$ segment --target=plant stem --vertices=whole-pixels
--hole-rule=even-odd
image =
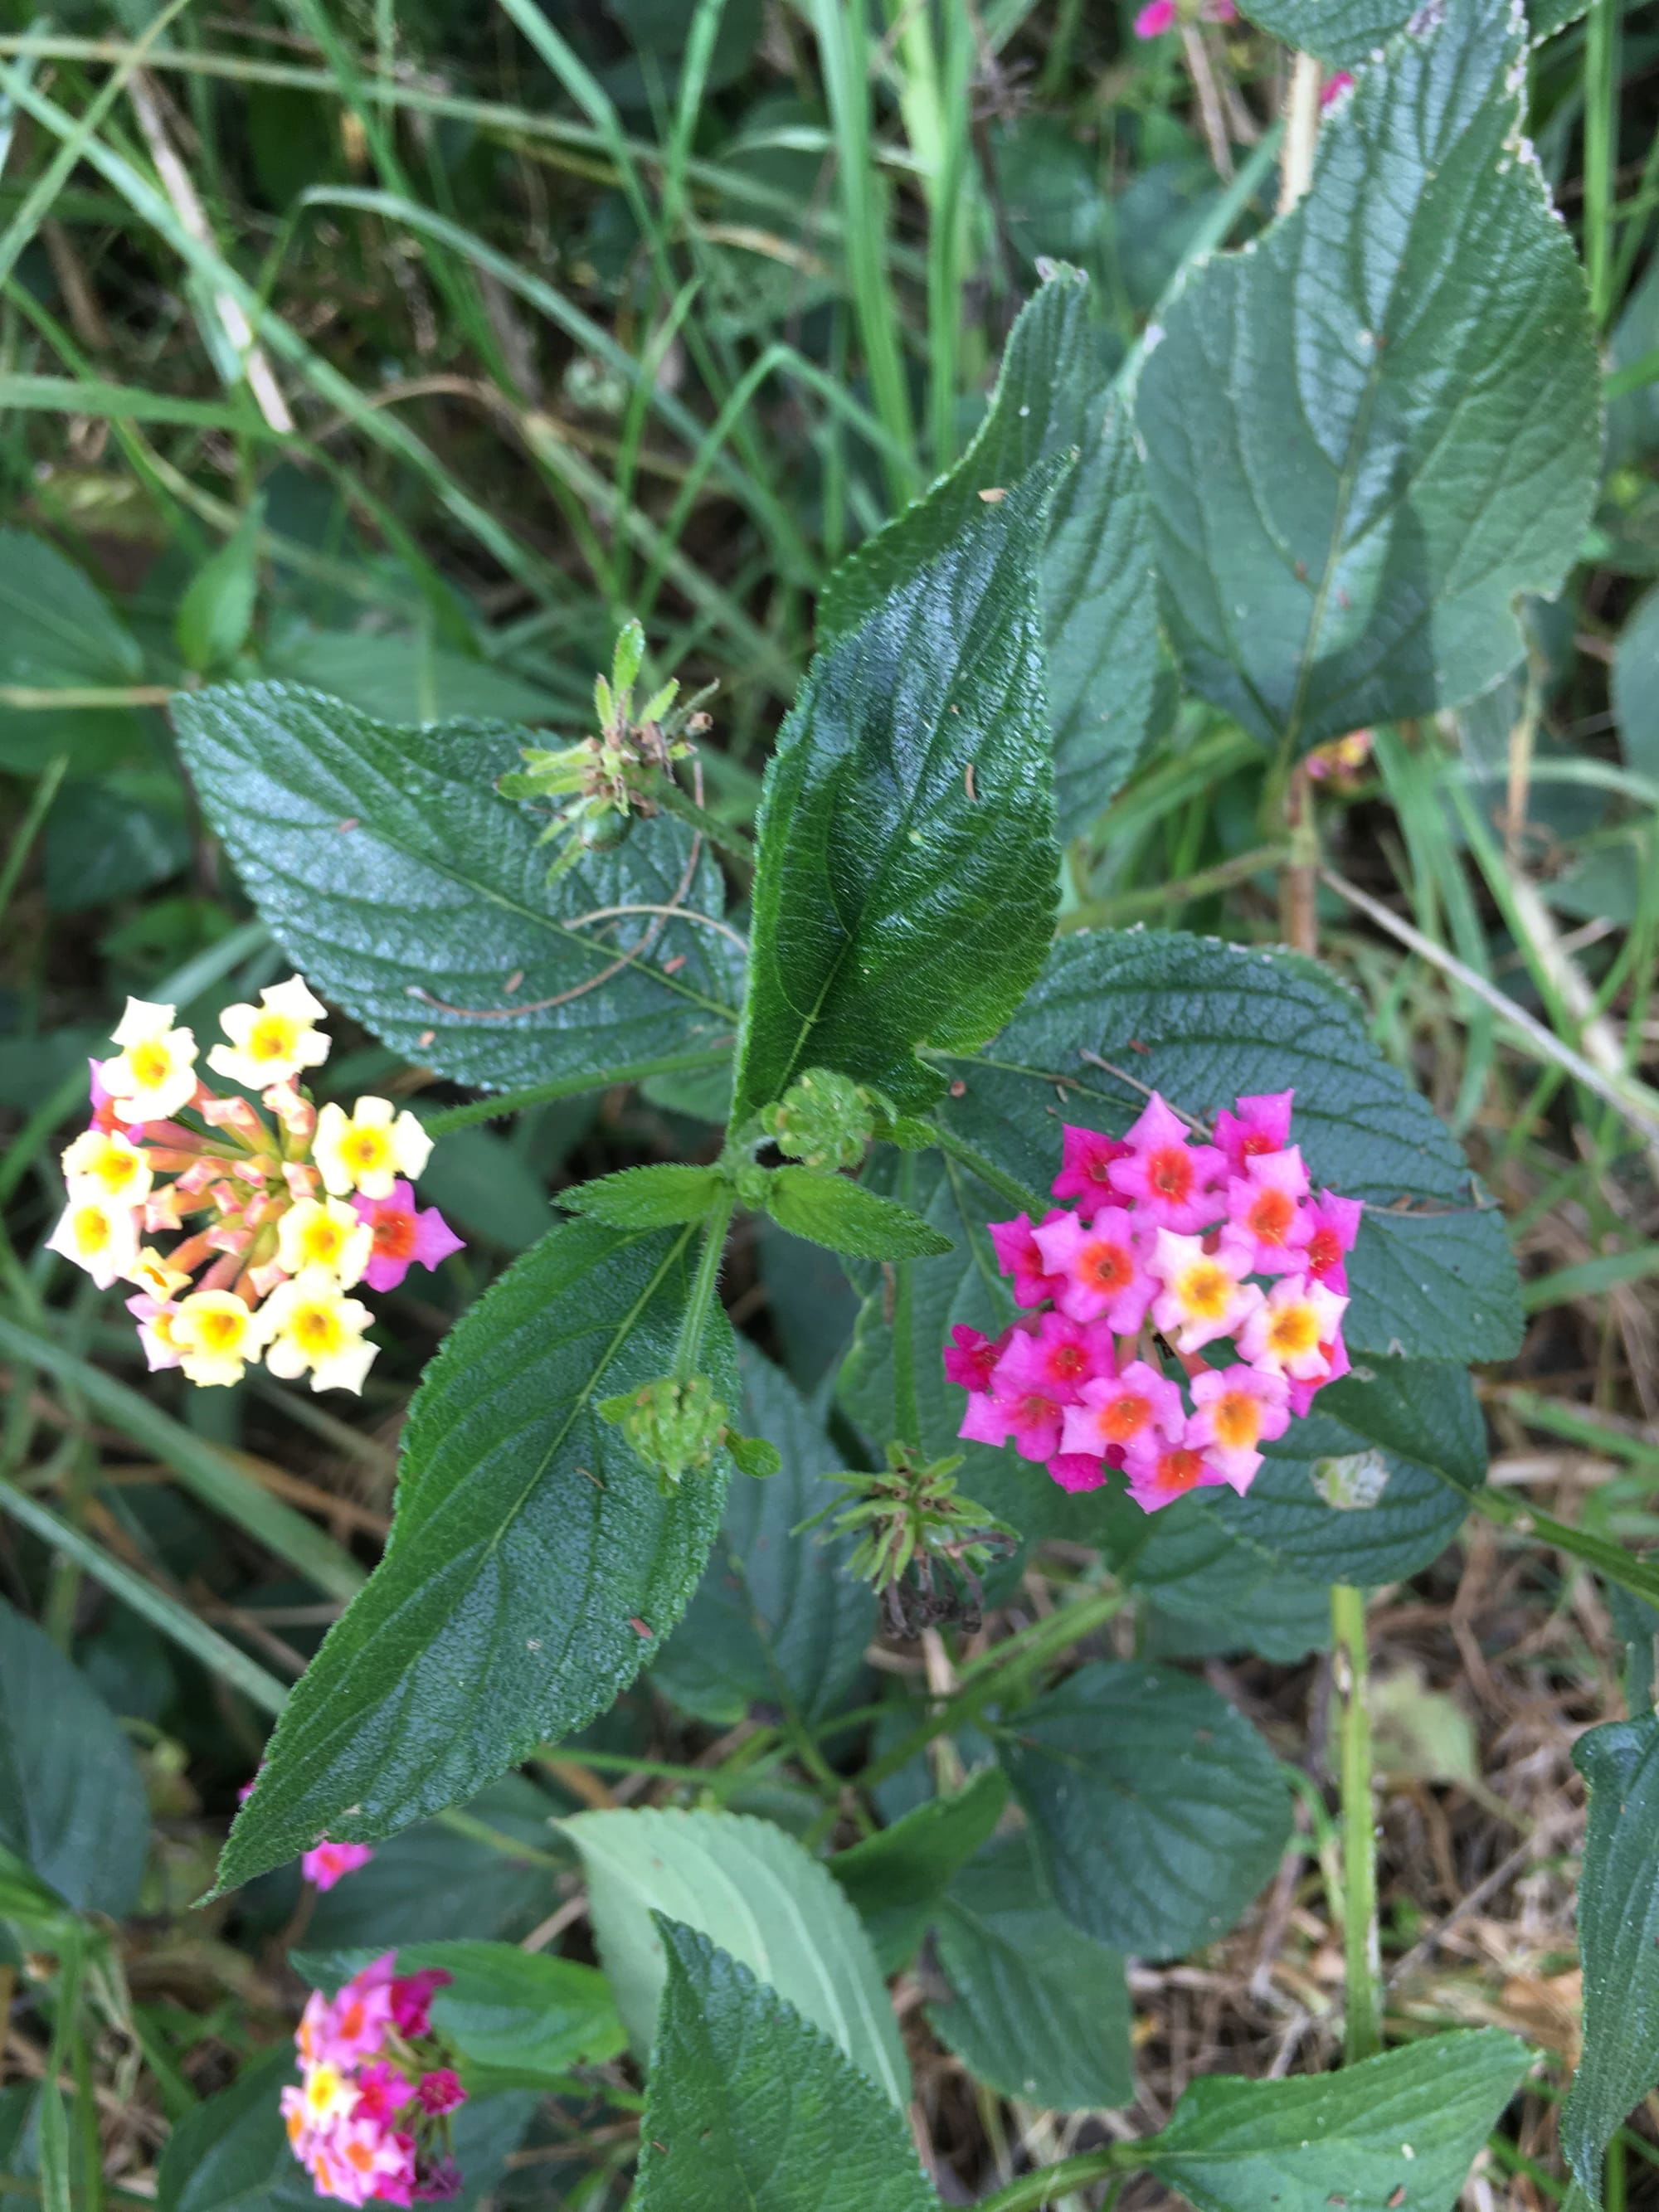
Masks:
[[[1338,1702],[1345,1908],[1344,1938],[1346,1968],[1345,2055],[1350,2063],[1375,2054],[1381,2047],[1381,1966],[1376,1912],[1376,1852],[1370,1736],[1366,1690],[1368,1673],[1364,1592],[1350,1585],[1335,1585],[1332,1591],[1334,1686]]]
[[[1318,59],[1308,52],[1297,52],[1294,56],[1285,106],[1284,137],[1281,150],[1281,173],[1278,211],[1280,216],[1291,211],[1309,189],[1313,177],[1321,113],[1322,68]]]
[[[681,1325],[674,1366],[675,1380],[688,1382],[699,1370],[703,1339],[710,1312],[714,1303],[728,1229],[736,1204],[735,1194],[727,1189],[717,1198],[705,1222],[703,1243]]]
[[[1061,933],[1099,927],[1113,927],[1167,907],[1180,907],[1248,880],[1257,874],[1277,869],[1292,856],[1290,843],[1276,842],[1224,860],[1180,881],[1140,887],[1079,905],[1066,913],[1056,926]]]
[[[1119,2142],[1076,2156],[1020,2177],[994,2194],[981,2200],[976,2212],[1038,2212],[1062,2195],[1110,2175],[1132,2172],[1142,2165],[1146,2145],[1134,2142]]]
[[[1598,330],[1607,323],[1610,309],[1611,245],[1618,91],[1615,63],[1617,22],[1613,0],[1591,0],[1585,27],[1583,156],[1583,251],[1594,319]]]
[[[708,811],[678,787],[671,775],[654,778],[647,787],[650,797],[669,812],[684,820],[749,870],[756,865],[756,850],[753,841],[741,828]]]
[[[589,1071],[469,1102],[424,1117],[425,1129],[434,1138],[538,1105],[623,1084],[632,1084],[659,1074],[694,1072],[718,1066],[730,1056],[730,1043]]]

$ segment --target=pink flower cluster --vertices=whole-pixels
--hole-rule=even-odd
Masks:
[[[1133,28],[1136,39],[1150,41],[1176,27],[1182,12],[1176,0],[1148,0],[1134,17]],[[1197,12],[1204,21],[1221,24],[1236,21],[1238,12],[1234,0],[1203,0]]]
[[[295,2036],[301,2065],[301,2083],[282,2091],[281,2104],[291,2146],[310,2175],[318,2195],[354,2206],[444,2202],[459,2194],[461,2177],[449,2152],[448,2118],[467,2095],[434,2036],[428,2011],[433,1994],[453,1978],[440,1968],[398,1977],[395,1953],[386,1953],[344,1984],[332,2001],[313,1990]]]
[[[1238,1098],[1236,1111],[1218,1114],[1212,1142],[1205,1140],[1157,1094],[1121,1140],[1067,1126],[1053,1194],[1076,1205],[989,1226],[999,1260],[1026,1316],[994,1340],[959,1326],[944,1355],[946,1376],[970,1394],[960,1437],[1015,1449],[1070,1492],[1098,1488],[1112,1468],[1126,1472],[1131,1497],[1150,1512],[1200,1485],[1249,1489],[1268,1443],[1308,1412],[1319,1389],[1349,1370],[1340,1326],[1348,1301],[1345,1260],[1357,1237],[1363,1206],[1324,1188],[1315,1196],[1297,1146],[1289,1142],[1294,1091]],[[1169,1370],[1155,1337],[1175,1356],[1191,1399]],[[1220,1364],[1222,1345],[1237,1355]]]

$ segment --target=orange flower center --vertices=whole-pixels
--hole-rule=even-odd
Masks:
[[[1085,1247],[1081,1257],[1083,1276],[1091,1285],[1103,1292],[1114,1292],[1127,1287],[1133,1279],[1133,1261],[1128,1249],[1122,1244],[1101,1239]]]
[[[1202,1465],[1200,1453],[1188,1447],[1176,1447],[1161,1455],[1157,1464],[1156,1486],[1162,1491],[1185,1492],[1190,1490],[1198,1481]]]
[[[373,1248],[376,1256],[394,1261],[406,1260],[412,1257],[416,1234],[416,1224],[413,1212],[389,1209],[376,1217],[373,1228]]]
[[[1278,1189],[1267,1189],[1261,1193],[1251,1203],[1248,1216],[1249,1225],[1261,1242],[1281,1247],[1296,1216],[1296,1202],[1285,1193]]]
[[[1321,1226],[1314,1231],[1305,1249],[1308,1267],[1317,1276],[1323,1274],[1340,1263],[1342,1257],[1342,1248],[1337,1231],[1329,1226]]]
[[[1183,1147],[1174,1146],[1160,1149],[1152,1155],[1148,1170],[1148,1179],[1151,1188],[1164,1197],[1178,1201],[1185,1199],[1190,1193],[1194,1177],[1192,1159]]]
[[[1152,1404],[1144,1395],[1130,1392],[1116,1396],[1100,1410],[1099,1425],[1102,1434],[1110,1443],[1121,1444],[1132,1440],[1146,1425],[1152,1416]]]
[[[1260,1434],[1260,1409],[1256,1400],[1246,1392],[1236,1391],[1225,1394],[1215,1402],[1212,1417],[1217,1439],[1224,1446],[1233,1449],[1254,1448]]]
[[[1319,1341],[1319,1325],[1312,1307],[1308,1304],[1287,1305],[1273,1313],[1267,1334],[1273,1351],[1288,1358],[1303,1354],[1316,1348]]]
[[[1084,1371],[1087,1364],[1086,1355],[1080,1346],[1063,1344],[1054,1348],[1049,1356],[1048,1364],[1050,1371],[1058,1381],[1070,1382]]]

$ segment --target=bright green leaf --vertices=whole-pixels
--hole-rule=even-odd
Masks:
[[[1088,1664],[1018,1716],[1001,1754],[1034,1829],[1038,1853],[1062,1911],[1098,1942],[1143,1958],[1170,1958],[1214,1940],[1231,1929],[1276,1868],[1291,1830],[1289,1796],[1273,1754],[1243,1717],[1207,1685],[1173,1670],[1118,1662]]]
[[[175,619],[175,635],[180,654],[188,668],[204,674],[228,665],[242,648],[252,624],[258,591],[260,532],[263,525],[263,502],[257,499],[245,512],[232,536],[202,565],[183,595]]]
[[[1352,67],[1366,63],[1386,41],[1403,31],[1420,9],[1420,0],[1244,0],[1242,13],[1292,46],[1303,48],[1338,66]],[[1528,0],[1526,13],[1534,43],[1564,27],[1583,15],[1589,0]]]
[[[845,1463],[789,1380],[750,1345],[738,1341],[742,1424],[779,1450],[782,1468],[766,1480],[734,1481],[728,1492],[724,1522],[705,1576],[683,1620],[653,1664],[652,1680],[673,1703],[716,1728],[733,1727],[757,1705],[790,1705],[810,1724],[827,1719],[847,1698],[876,1626],[876,1600],[869,1587],[842,1571],[850,1545],[845,1538],[822,1542],[822,1529],[792,1533],[832,1502],[845,1502],[846,1492],[829,1477]]]
[[[936,1907],[957,1873],[992,1835],[1007,1800],[1007,1781],[1000,1768],[987,1768],[951,1795],[931,1799],[874,1834],[835,1855],[829,1869],[860,1911],[884,1972],[897,1972],[915,1954]]]
[[[1625,622],[1617,642],[1611,675],[1612,701],[1625,764],[1638,774],[1659,781],[1659,590],[1653,590],[1639,600]]]
[[[767,1210],[782,1229],[830,1249],[866,1260],[895,1260],[940,1255],[951,1249],[950,1240],[908,1209],[847,1178],[787,1164],[774,1172],[767,1189]]]
[[[1524,27],[1507,6],[1450,0],[1422,32],[1399,40],[1325,118],[1311,191],[1246,252],[1202,264],[1173,302],[1140,378],[1137,404],[1168,617],[1189,683],[1267,742],[1302,750],[1365,724],[1430,713],[1483,691],[1523,656],[1517,595],[1555,592],[1578,556],[1600,461],[1600,374],[1583,277],[1521,127]]]
[[[1441,2033],[1322,2075],[1256,2081],[1220,2074],[1199,2075],[1186,2088],[1167,2127],[1146,2148],[1146,2165],[1204,2212],[1325,2212],[1336,2201],[1358,2212],[1410,2206],[1412,2212],[1451,2212],[1473,2160],[1527,2071],[1530,2054],[1516,2039],[1495,2029]]]
[[[559,1193],[557,1203],[564,1209],[619,1229],[637,1230],[680,1224],[704,1218],[726,1184],[714,1169],[676,1164],[660,1164],[623,1169]]]
[[[1459,1146],[1424,1101],[1371,1045],[1358,1000],[1324,969],[1291,954],[1261,952],[1182,933],[1080,932],[1058,940],[1036,986],[1005,1030],[975,1060],[945,1063],[966,1088],[941,1103],[939,1116],[989,1161],[1038,1195],[1059,1172],[1060,1121],[1121,1134],[1155,1088],[1175,1105],[1205,1120],[1237,1095],[1297,1090],[1292,1131],[1315,1182],[1367,1202],[1369,1210],[1348,1268],[1352,1300],[1343,1325],[1350,1352],[1449,1360],[1503,1359],[1518,1350],[1521,1329],[1518,1279],[1500,1214],[1482,1199]]]
[[[929,2025],[977,2077],[1003,2094],[1060,2112],[1125,2106],[1133,2100],[1129,2001],[1121,1959],[1067,1919],[1054,1902],[1027,1834],[997,1837],[956,1876],[934,1926],[934,1948],[949,1993],[927,2007]]]
[[[927,1103],[941,1086],[915,1057],[921,1044],[971,1050],[1006,1018],[1036,974],[1050,932],[1058,874],[1035,569],[1056,471],[1047,466],[977,516],[938,558],[814,659],[768,769],[758,830],[750,981],[739,1049],[736,1110],[742,1116],[781,1097],[799,1073],[817,1065],[878,1085],[902,1109]]]
[[[230,1887],[301,1851],[324,1832],[341,1840],[373,1840],[467,1796],[538,1745],[580,1728],[630,1682],[689,1602],[718,1527],[728,1472],[723,1457],[665,1497],[617,1430],[599,1419],[596,1401],[668,1372],[689,1287],[686,1233],[630,1237],[580,1219],[558,1226],[493,1285],[446,1340],[409,1409],[394,1532],[382,1563],[297,1684],[272,1739],[265,1766],[226,1847],[220,1881]],[[709,1327],[702,1357],[720,1395],[736,1401],[732,1340],[722,1316]]]
[[[666,1955],[666,1987],[649,2076],[637,2195],[638,2212],[732,2212],[739,2204],[766,2212],[938,2212],[938,2201],[921,2173],[904,2118],[803,2009],[694,1927],[659,1915],[658,1942]]]
[[[1078,465],[1055,496],[1040,574],[1058,814],[1063,836],[1080,828],[1104,806],[1133,768],[1148,739],[1173,708],[1174,691],[1159,635],[1150,531],[1140,463],[1126,412],[1112,400],[1089,307],[1087,280],[1063,264],[1054,269],[1017,318],[1006,343],[998,383],[984,422],[961,462],[918,502],[862,544],[833,574],[817,610],[821,637],[841,634],[865,617],[881,597],[940,552],[972,520],[983,492],[1014,486],[1040,461],[1078,450]]]
[[[539,817],[495,793],[495,778],[515,766],[526,732],[495,724],[456,722],[416,728],[385,725],[322,695],[268,683],[179,695],[173,720],[205,811],[224,840],[247,892],[307,980],[411,1060],[465,1082],[503,1089],[714,1043],[733,1033],[742,962],[725,934],[647,912],[587,921],[605,908],[674,904],[717,917],[722,903],[719,869],[705,848],[693,866],[690,833],[667,816],[639,823],[614,853],[586,854],[549,887]]]
[[[144,1791],[131,1747],[113,1716],[79,1671],[33,1623],[0,1599],[0,1845],[26,1863],[70,1906],[121,1917],[135,1905],[148,1849],[149,1822]]]
[[[432,2019],[441,2035],[470,2067],[488,2075],[496,2086],[546,2087],[562,2081],[576,2063],[604,2063],[625,2047],[626,2036],[606,1979],[595,1967],[552,1954],[525,1952],[509,1942],[452,1942],[398,1946],[399,1972],[441,1969],[452,1978],[433,1997]],[[331,1995],[378,1954],[368,1948],[355,1951],[291,1954],[290,1963],[303,1979]]]
[[[1659,1717],[1650,1711],[1631,1720],[1601,1725],[1578,1737],[1572,1759],[1589,1787],[1589,1821],[1578,1897],[1579,1944],[1583,1970],[1583,2046],[1580,2063],[1562,2118],[1562,2140],[1573,2171],[1594,2204],[1600,2205],[1602,2162],[1607,2145],[1632,2109],[1659,2080],[1659,1887],[1655,1880],[1656,1837],[1659,1835]]]
[[[667,1961],[653,1915],[683,1918],[757,1973],[836,2042],[861,2073],[901,2107],[908,2097],[908,2071],[885,1988],[857,1913],[824,1867],[782,1830],[762,1820],[722,1813],[650,1809],[581,1813],[564,1825],[583,1855],[597,1944],[637,2057],[650,2051],[656,2030]]]

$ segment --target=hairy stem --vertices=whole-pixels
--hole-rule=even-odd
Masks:
[[[1375,2054],[1381,2047],[1381,1960],[1377,1923],[1375,1831],[1370,1735],[1366,1690],[1368,1672],[1364,1592],[1350,1585],[1334,1585],[1332,1593],[1334,1688],[1338,1702],[1346,1970],[1345,2057],[1350,2063]]]
[[[580,1073],[446,1109],[424,1119],[427,1132],[435,1138],[459,1129],[507,1116],[519,1110],[622,1084],[631,1084],[660,1074],[696,1072],[717,1066],[730,1057],[730,1040],[720,1045]]]
[[[687,1382],[700,1370],[702,1343],[709,1316],[714,1303],[728,1230],[736,1203],[735,1194],[724,1190],[714,1202],[705,1222],[703,1243],[682,1322],[673,1371],[676,1381]]]

